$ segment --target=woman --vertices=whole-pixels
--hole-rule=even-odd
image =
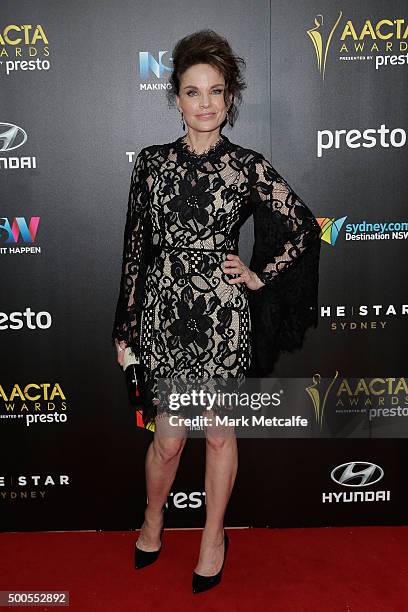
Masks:
[[[245,61],[234,55],[228,42],[211,30],[203,30],[181,39],[174,49],[169,101],[175,101],[188,132],[171,143],[145,147],[137,157],[132,174],[125,234],[121,285],[112,337],[116,346],[118,363],[123,364],[123,351],[129,346],[143,370],[145,383],[144,422],[155,421],[155,435],[146,455],[147,508],[135,550],[135,567],[144,567],[157,559],[160,551],[164,507],[174,479],[185,442],[185,435],[172,435],[169,425],[169,408],[160,404],[157,383],[158,378],[243,381],[247,375],[265,375],[271,372],[280,353],[300,348],[306,328],[317,325],[316,314],[320,227],[310,210],[261,154],[233,143],[219,131],[225,124],[234,125],[245,85],[241,71]],[[214,435],[209,426],[206,430],[206,517],[198,561],[193,573],[193,592],[201,592],[219,584],[229,539],[223,529],[224,516],[237,473],[237,445],[235,434]],[[254,220],[255,244],[249,268],[238,256],[239,227],[252,215]]]

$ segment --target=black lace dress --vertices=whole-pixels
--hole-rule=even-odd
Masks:
[[[318,266],[320,250],[320,227],[310,210],[266,159],[258,152],[232,143],[225,135],[221,136],[206,153],[198,154],[191,151],[183,136],[173,142],[144,148],[138,154],[132,173],[125,230],[121,281],[112,336],[130,346],[143,370],[145,382],[144,419],[146,423],[156,415],[157,379],[184,377],[190,380],[211,378],[243,380],[247,376],[265,376],[271,373],[281,352],[301,348],[306,328],[317,325]],[[223,272],[222,265],[228,253],[238,254],[239,229],[252,214],[254,222],[254,247],[249,265],[266,285],[257,291],[249,290],[244,283],[229,284],[227,279],[237,277]]]

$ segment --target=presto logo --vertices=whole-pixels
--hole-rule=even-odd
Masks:
[[[50,313],[46,311],[41,311],[36,313],[29,307],[27,307],[24,312],[16,311],[9,314],[4,312],[0,312],[0,331],[9,330],[18,330],[23,328],[32,329],[49,329],[52,324],[52,318]]]
[[[357,129],[346,130],[342,129],[332,131],[330,130],[318,130],[317,135],[317,157],[322,157],[323,152],[333,148],[338,149],[345,147],[350,148],[373,148],[379,146],[386,148],[392,147],[395,148],[402,148],[406,143],[406,131],[402,128],[396,128],[391,130],[384,123],[377,129],[366,129],[362,132]]]
[[[194,491],[187,493],[180,491],[175,493],[171,492],[166,503],[166,507],[172,507],[176,509],[197,509],[202,507],[205,502],[205,491]]]

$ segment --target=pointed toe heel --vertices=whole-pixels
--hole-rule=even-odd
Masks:
[[[138,548],[135,543],[135,556],[134,554],[135,569],[141,569],[153,563],[158,559],[161,550],[161,546],[157,551],[144,551]]]
[[[134,563],[135,569],[141,569],[155,562],[158,558],[162,548],[161,544],[159,549],[155,551],[144,551],[137,547],[137,543],[135,543],[134,558]],[[164,522],[160,532],[160,539],[163,533],[164,527]],[[166,514],[166,508],[164,508],[163,512],[164,518]]]
[[[193,571],[192,584],[192,589],[193,593],[200,593],[208,590],[216,586],[221,582],[222,574],[229,544],[229,540],[227,535],[224,531],[224,557],[222,565],[220,571],[216,574],[212,576],[203,576]]]

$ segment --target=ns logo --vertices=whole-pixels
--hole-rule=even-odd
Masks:
[[[171,68],[166,65],[163,61],[163,56],[169,51],[159,51],[157,60],[153,55],[153,54],[147,51],[140,51],[139,54],[139,70],[141,79],[148,80],[150,72],[154,74],[156,78],[160,79],[165,77],[167,73],[171,72]],[[172,57],[168,59],[172,62]]]

